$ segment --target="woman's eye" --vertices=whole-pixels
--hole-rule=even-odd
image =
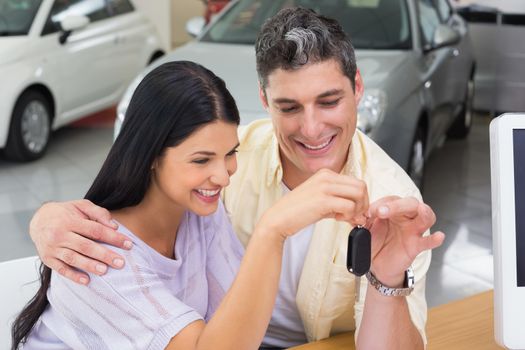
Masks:
[[[205,158],[201,159],[197,159],[192,161],[193,163],[202,164],[206,164],[209,160],[208,158]]]
[[[235,155],[238,151],[236,148],[235,150],[233,150],[228,153],[227,152],[227,156],[231,156]]]

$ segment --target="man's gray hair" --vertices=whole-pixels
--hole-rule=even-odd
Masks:
[[[298,7],[284,9],[266,21],[262,27],[255,44],[257,68],[260,83],[264,90],[268,84],[268,76],[276,69],[295,70],[309,63],[314,63],[334,59],[339,63],[342,71],[350,80],[355,89],[355,75],[357,70],[356,66],[354,50],[348,37],[338,22],[318,14],[308,9]]]

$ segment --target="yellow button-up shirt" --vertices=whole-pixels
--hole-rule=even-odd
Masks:
[[[358,330],[362,316],[367,285],[366,277],[361,279],[361,297],[358,303],[355,298],[355,277],[346,270],[347,242],[349,233],[352,228],[348,223],[325,219],[316,223],[298,286],[296,301],[308,341],[316,341],[344,331]],[[243,245],[247,244],[256,224],[261,216],[269,207],[283,196],[281,184],[283,172],[280,160],[278,145],[271,121],[263,118],[239,129],[240,144],[238,151],[238,170],[231,179],[231,183],[224,191],[224,200],[227,211],[230,213],[233,226]],[[357,130],[353,137],[346,164],[342,173],[351,175],[366,182],[371,202],[389,195],[421,197],[417,188],[402,168],[389,157],[385,152],[363,133]],[[425,326],[427,315],[427,306],[425,296],[425,276],[431,260],[430,250],[420,254],[413,263],[416,282],[414,291],[407,298],[411,319],[421,334],[426,345]]]

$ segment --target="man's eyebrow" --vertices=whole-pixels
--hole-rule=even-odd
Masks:
[[[288,104],[292,103],[296,103],[296,100],[288,98],[277,98],[273,100],[274,103],[279,104],[288,103]]]
[[[343,95],[344,91],[341,89],[331,89],[318,95],[317,98],[323,98],[338,95]],[[272,101],[276,104],[286,104],[297,103],[297,101],[293,99],[283,97],[281,98],[277,98]]]
[[[344,91],[341,89],[331,89],[333,90],[329,90],[319,95],[317,98],[321,98],[328,97],[336,95],[340,95],[344,94]]]

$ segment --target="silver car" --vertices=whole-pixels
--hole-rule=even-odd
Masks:
[[[350,36],[356,50],[357,64],[364,78],[365,94],[359,106],[358,127],[372,138],[396,160],[410,175],[420,187],[423,180],[425,160],[433,149],[440,145],[448,134],[462,138],[468,134],[472,120],[471,114],[474,86],[475,61],[473,56],[466,22],[456,14],[447,0],[239,0],[233,2],[198,35],[197,39],[171,52],[139,76],[129,88],[119,107],[115,131],[119,130],[132,93],[144,75],[151,69],[161,63],[174,60],[189,60],[197,62],[207,67],[223,78],[238,103],[243,124],[267,116],[259,100],[255,64],[254,43],[258,32],[264,21],[286,6],[299,6],[311,8],[320,13],[338,20]]]

